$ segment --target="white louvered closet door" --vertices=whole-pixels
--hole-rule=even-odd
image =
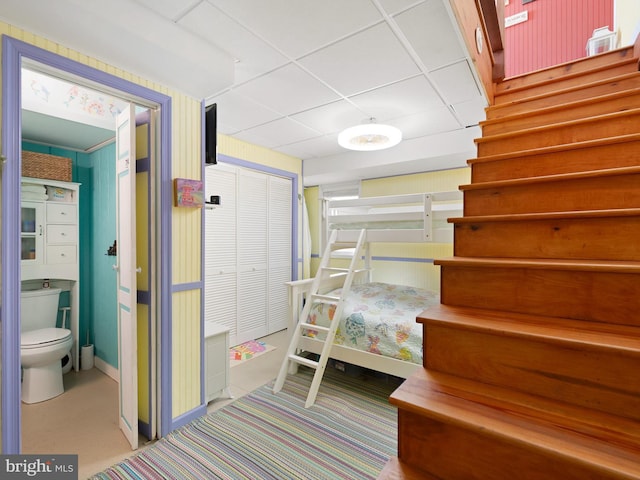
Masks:
[[[288,179],[272,176],[269,180],[269,197],[268,250],[269,265],[268,276],[268,294],[269,298],[268,333],[273,333],[288,327],[288,293],[284,282],[291,281],[291,256],[292,226],[291,222],[292,200],[292,181]]]
[[[292,180],[237,167],[220,164],[206,169],[206,195],[220,195],[221,205],[205,211],[205,320],[230,327],[230,344],[235,345],[287,328],[288,298],[284,283],[291,280],[292,204]]]
[[[205,320],[224,325],[230,328],[230,342],[236,337],[237,333],[237,223],[236,219],[237,215],[236,172],[224,170],[221,166],[205,168],[207,199],[212,195],[220,195],[221,204],[205,211],[205,302]]]
[[[236,342],[240,343],[267,335],[268,275],[268,175],[248,170],[239,170],[238,175],[238,331]]]

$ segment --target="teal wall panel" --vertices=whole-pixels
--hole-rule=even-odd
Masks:
[[[48,146],[24,142],[22,149],[72,158],[72,181],[80,183],[79,230],[80,309],[79,316],[79,341],[81,346],[88,342],[94,344],[96,356],[115,368],[118,368],[117,308],[116,276],[112,267],[116,262],[116,257],[106,255],[116,236],[115,199],[115,142],[91,153],[77,152]],[[68,299],[61,299],[61,306],[68,305]]]

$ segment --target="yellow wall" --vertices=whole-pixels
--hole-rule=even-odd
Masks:
[[[293,157],[255,145],[235,139],[226,135],[218,134],[218,153],[232,157],[275,168],[289,172],[295,173],[301,176],[302,170],[302,163],[300,159]],[[300,185],[302,183],[300,178]]]
[[[411,244],[389,243],[376,243],[371,246],[372,257],[392,257],[403,261],[373,260],[373,281],[401,284],[440,291],[440,269],[429,262],[420,262],[421,259],[435,259],[453,256],[453,245],[437,243],[417,243]],[[369,180],[363,180],[361,184],[361,196],[366,197],[414,193],[450,191],[458,190],[459,185],[470,183],[470,167]],[[313,187],[305,190],[305,197],[308,203],[312,240],[312,254],[320,255],[318,234],[320,218],[319,205],[319,188]],[[316,271],[320,259],[315,256],[312,262],[312,274]],[[332,262],[336,265],[340,262]]]
[[[614,19],[619,36],[619,46],[623,47],[634,43],[636,39],[635,36],[639,33],[640,25],[640,6],[638,0],[616,0],[614,3],[615,6]],[[608,27],[613,30],[613,25]]]

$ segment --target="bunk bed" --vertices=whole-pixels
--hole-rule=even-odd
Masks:
[[[422,326],[416,323],[416,316],[430,306],[440,302],[440,293],[409,286],[372,282],[370,263],[370,249],[366,248],[364,258],[365,267],[355,275],[352,285],[346,295],[338,328],[330,353],[331,359],[404,378],[409,377],[422,362]],[[427,242],[452,243],[453,229],[447,218],[462,216],[462,194],[457,192],[426,193],[330,201],[325,214],[327,229],[337,230],[336,242],[352,242],[365,229],[367,245],[374,242],[391,242],[404,243]],[[305,300],[312,288],[313,278],[288,282],[290,333],[296,331]],[[322,333],[309,329],[298,341],[299,350],[320,355],[324,345]],[[312,305],[307,322],[323,326],[329,325],[335,306],[320,303]],[[343,279],[340,274],[334,274],[323,280],[318,293],[340,297]]]

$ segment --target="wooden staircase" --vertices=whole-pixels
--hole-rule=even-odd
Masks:
[[[495,104],[487,108],[487,120],[481,124],[484,136],[477,140],[478,158],[468,161],[472,169],[472,184],[460,187],[464,194],[464,218],[449,219],[455,226],[454,257],[436,262],[441,266],[441,305],[427,310],[417,319],[424,327],[424,366],[392,394],[391,402],[398,407],[398,457],[390,460],[379,479],[543,479],[640,479],[640,76],[638,43],[633,46],[510,79],[496,85]]]

